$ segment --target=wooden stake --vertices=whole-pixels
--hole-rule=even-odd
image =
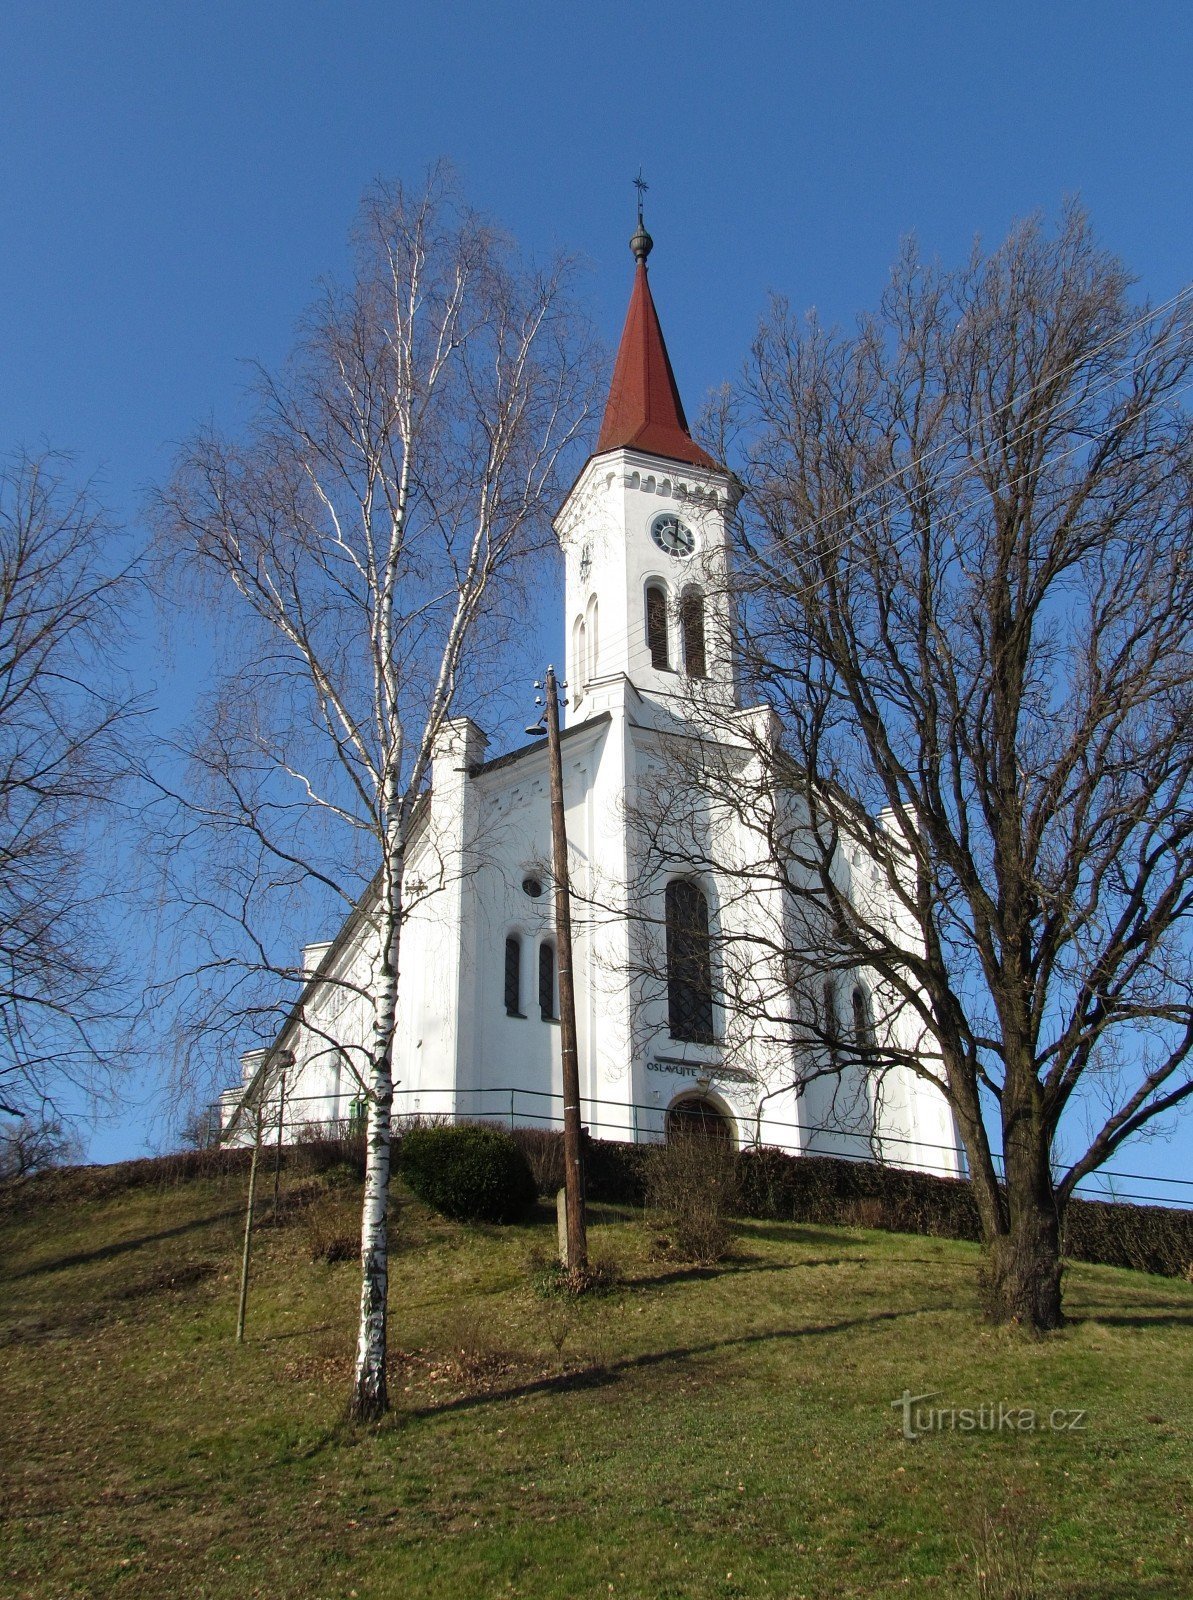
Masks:
[[[236,1343],[244,1343],[244,1334],[256,1184],[261,1141],[262,1114],[258,1107],[255,1113],[255,1136],[251,1164],[241,1268],[236,1336]]]

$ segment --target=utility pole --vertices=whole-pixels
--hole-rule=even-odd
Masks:
[[[280,1077],[280,1094],[273,1180],[273,1193],[272,1216],[276,1225],[279,1206],[280,1178],[284,1130],[286,1079],[286,1068],[284,1065]]]
[[[564,1114],[565,1192],[568,1269],[573,1278],[583,1275],[587,1267],[587,1253],[583,1158],[568,864],[558,706],[558,689],[553,667],[549,665],[544,682],[547,738],[548,742],[556,928]]]

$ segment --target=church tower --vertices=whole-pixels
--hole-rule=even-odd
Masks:
[[[645,229],[639,204],[638,226],[629,244],[636,263],[633,287],[597,445],[554,523],[565,556],[567,717],[570,725],[601,713],[623,695],[627,680],[640,697],[681,719],[703,704],[722,715],[738,705],[727,525],[737,497],[736,482],[691,437],[652,297],[646,262],[654,244]]]

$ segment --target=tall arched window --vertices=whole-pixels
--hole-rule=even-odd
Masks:
[[[661,584],[650,583],[645,590],[646,642],[651,655],[651,666],[658,670],[667,670],[669,666],[667,630],[667,602],[665,589]]]
[[[584,664],[584,675],[586,680],[590,681],[596,678],[598,670],[598,598],[594,595],[589,600],[586,612],[586,627],[587,635],[586,658]]]
[[[578,619],[575,625],[574,634],[573,663],[572,670],[573,676],[572,703],[575,708],[583,698],[584,686],[587,676],[587,640],[584,619]]]
[[[700,590],[690,587],[682,596],[680,610],[680,625],[684,657],[684,669],[688,677],[701,678],[706,676],[704,599]]]
[[[836,1067],[840,1052],[840,1022],[838,1004],[837,983],[832,977],[825,980],[823,992],[824,1006],[824,1037],[831,1064]]]
[[[674,1039],[708,1043],[713,1042],[712,978],[708,904],[705,896],[696,884],[684,879],[675,879],[667,884],[665,895],[668,1018],[670,1034]]]
[[[873,1031],[867,994],[860,984],[853,988],[851,998],[853,1033],[854,1043],[862,1049],[869,1048],[873,1043]]]
[[[557,1016],[555,977],[555,947],[548,941],[544,940],[539,946],[538,967],[539,1002],[541,1020],[554,1020]]]
[[[517,934],[510,934],[505,941],[504,970],[504,996],[506,1013],[510,1016],[519,1017],[523,1015],[520,1010],[521,990],[521,939]]]

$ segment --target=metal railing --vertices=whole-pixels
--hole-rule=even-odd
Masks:
[[[767,1117],[760,1123],[755,1115],[733,1114],[741,1148],[777,1147],[799,1154],[886,1164],[950,1178],[969,1178],[962,1147],[917,1138]],[[488,1088],[395,1090],[393,1115],[399,1124],[417,1121],[498,1121],[510,1127],[527,1126],[562,1129],[562,1093],[507,1085]],[[266,1099],[262,1120],[264,1141],[281,1136],[283,1143],[292,1143],[310,1128],[335,1125],[354,1132],[363,1127],[368,1105],[363,1096],[319,1095],[272,1097]],[[1074,1191],[1079,1198],[1193,1209],[1193,1180],[1103,1168],[1079,1181]],[[583,1122],[592,1137],[656,1143],[665,1138],[668,1108],[658,1103],[582,1096]],[[993,1158],[1000,1173],[1003,1159],[996,1153]]]

